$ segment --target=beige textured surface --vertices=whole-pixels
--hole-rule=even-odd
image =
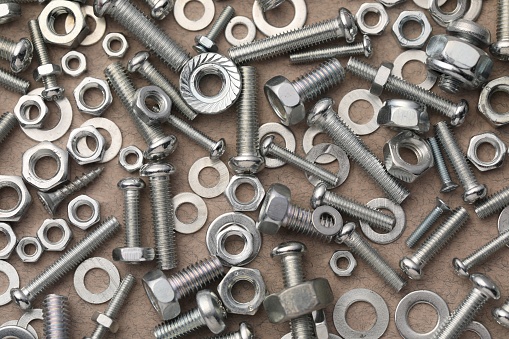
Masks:
[[[372,289],[386,299],[392,319],[383,338],[399,338],[394,321],[394,314],[397,303],[408,292],[420,289],[428,289],[439,293],[453,309],[471,289],[469,281],[454,274],[450,263],[453,257],[463,257],[497,235],[497,215],[482,221],[476,217],[471,206],[466,206],[471,217],[467,225],[439,255],[426,266],[422,281],[410,281],[401,293],[395,293],[378,278],[364,262],[360,261],[352,276],[344,278],[335,277],[328,265],[329,258],[339,245],[324,245],[312,239],[290,234],[284,230],[274,236],[264,236],[262,249],[257,259],[248,266],[262,270],[269,292],[282,290],[281,268],[270,257],[270,250],[280,242],[291,240],[303,241],[310,249],[305,257],[305,271],[308,278],[323,276],[328,278],[333,288],[336,300],[346,291],[359,287]],[[405,240],[434,204],[440,185],[437,172],[433,169],[409,187],[411,195],[403,204],[407,219],[407,229],[399,240],[389,245],[374,245],[388,260],[393,267],[397,267],[400,258],[410,253],[404,244]],[[144,273],[154,268],[154,264],[129,266],[118,263],[122,277],[129,272],[136,276],[138,283],[119,319],[120,331],[111,338],[149,338],[153,327],[159,322],[144,293],[140,280]],[[90,319],[94,311],[103,311],[106,305],[90,305],[79,298],[72,283],[73,275],[68,273],[58,285],[48,288],[34,303],[39,308],[45,293],[57,293],[69,296],[72,316],[73,339],[91,334],[94,326]],[[106,164],[106,171],[98,181],[82,192],[100,201],[103,218],[110,215],[122,218],[122,196],[115,183],[129,174],[119,167],[116,159]],[[277,169],[266,169],[258,175],[264,186],[279,182],[291,187],[294,203],[307,207],[312,188],[301,172],[288,166]],[[169,160],[178,170],[172,178],[173,194],[190,191],[187,179],[187,171],[195,160],[208,154],[179,133],[175,133],[180,145]],[[199,116],[193,124],[215,139],[226,138],[229,150],[223,157],[224,162],[235,153],[235,109],[213,117]],[[21,154],[36,143],[28,139],[18,127],[1,146],[0,174],[21,174]],[[507,128],[493,129],[477,114],[476,105],[478,93],[474,91],[451,98],[456,101],[465,96],[469,101],[471,109],[465,124],[455,130],[461,146],[465,150],[471,135],[484,131],[495,131],[504,141],[508,142]],[[350,175],[344,184],[334,191],[364,202],[384,195],[381,191],[358,165],[352,164]],[[205,228],[193,235],[177,235],[179,268],[184,267],[206,256]],[[314,65],[290,66],[287,57],[281,57],[267,62],[255,63],[259,76],[259,89],[272,76],[282,74],[292,79],[310,70]],[[288,324],[272,325],[268,321],[262,309],[254,317],[228,316],[228,330],[235,330],[242,319],[253,325],[259,338],[279,338],[290,330]],[[117,96],[104,116],[120,126],[123,136],[123,146],[134,144],[143,149],[145,145],[129,119]],[[308,24],[335,16],[337,8],[343,5],[355,13],[362,1],[326,1],[308,0]],[[503,249],[488,263],[477,270],[487,274],[499,284],[504,300],[509,294],[509,285],[506,272],[509,265],[507,250]],[[389,26],[383,36],[374,38],[374,55],[370,62],[377,65],[384,60],[393,60],[401,51],[391,33]],[[60,255],[48,251],[36,264],[22,264],[15,254],[8,260],[18,269],[22,287]],[[33,235],[47,215],[39,201],[34,201],[29,213],[21,222],[12,225],[18,237]],[[18,21],[1,26],[1,34],[16,39],[29,35],[26,21],[37,16],[42,7],[35,5],[23,5],[23,16]],[[78,48],[88,57],[88,76],[104,78],[103,69],[113,61],[107,58],[99,44]],[[182,30],[171,15],[160,23],[161,27],[190,51],[195,33]],[[502,169],[484,174],[474,171],[480,182],[488,185],[490,194],[507,185],[507,164]],[[73,129],[89,118],[77,111],[72,94],[73,88],[82,80],[63,75],[57,79],[66,88],[66,95],[73,104]],[[507,331],[493,321],[489,315],[492,308],[503,302],[489,302],[477,318],[487,326],[494,338],[507,338]],[[378,157],[382,157],[382,146],[395,132],[382,128],[373,134],[362,138]],[[148,189],[143,192],[143,244],[153,245]],[[354,307],[348,316],[356,328],[369,327],[374,313],[368,307]],[[125,65],[135,53],[143,48],[131,34],[108,18],[108,32],[124,32],[130,45],[127,55],[120,61]],[[419,324],[421,329],[432,329],[435,316],[430,308],[420,307],[410,314],[412,324]],[[347,75],[345,83],[327,93],[338,102],[346,92],[356,88],[368,88],[368,84]],[[206,200],[209,210],[208,223],[221,214],[231,210],[224,196]],[[479,21],[495,33],[495,0],[484,1],[484,8]],[[216,2],[216,16],[226,4],[233,5],[238,14],[250,17],[252,1],[237,1]],[[119,234],[93,255],[111,259],[111,250],[123,244],[123,234]],[[278,120],[260,92],[259,109],[261,123]],[[19,318],[21,311],[12,304],[0,307],[0,322]],[[3,111],[12,110],[18,99],[18,95],[2,90],[0,101]],[[271,21],[291,19],[291,6],[287,4],[282,8],[270,14]],[[460,188],[454,192],[440,196],[453,207],[463,205]],[[86,281],[97,291],[106,286],[105,275],[98,273]],[[418,9],[410,0],[406,3],[388,10],[392,24],[402,9]],[[301,139],[306,128],[304,123],[292,128],[297,140],[297,153],[303,155]],[[50,54],[53,62],[57,63],[68,50],[58,47],[51,47]],[[178,77],[153,57],[152,61],[176,84]],[[94,167],[89,165],[83,168],[71,162],[72,178]],[[411,65],[409,75],[419,81],[423,79],[422,68]],[[502,75],[507,66],[497,61],[492,78]],[[370,114],[368,106],[358,105],[356,115],[365,115],[368,121]],[[20,74],[31,81],[33,89],[41,86],[32,81],[31,73],[35,66],[35,61],[29,71]],[[333,304],[326,309],[331,331],[336,334],[332,321]],[[74,233],[73,244],[84,236],[85,232],[71,226]],[[225,53],[229,45],[222,36],[219,40],[220,51]],[[57,216],[66,218],[66,199],[59,209]],[[183,300],[183,309],[194,307],[193,299]],[[54,143],[65,148],[68,134]],[[133,76],[136,86],[147,85],[143,79]],[[206,330],[189,337],[200,338],[209,336]],[[444,29],[434,24],[434,34],[444,34]],[[34,325],[42,338],[42,324],[35,321]],[[441,121],[442,117],[433,112],[431,116],[433,122]],[[0,291],[6,286],[5,277],[0,276]],[[507,101],[498,103],[507,111]],[[392,98],[391,93],[385,93],[382,98]],[[138,0],[144,11],[148,13],[147,7]],[[434,92],[445,95],[440,89],[434,88]],[[36,191],[30,188],[34,200]],[[474,338],[472,333],[463,337]],[[256,219],[255,212],[248,214]],[[165,127],[166,131],[173,133],[169,127]],[[190,9],[200,9],[193,5]],[[54,117],[55,108],[51,106]]]

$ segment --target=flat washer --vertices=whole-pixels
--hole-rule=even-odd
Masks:
[[[8,326],[4,326],[0,327],[0,338],[6,338],[27,339],[32,339],[37,338],[31,334],[28,330],[18,326],[14,325],[6,325]]]
[[[0,295],[0,306],[6,305],[11,301],[10,290],[14,288],[19,288],[20,285],[19,276],[16,270],[12,265],[5,261],[0,261],[0,272],[3,272],[7,276],[9,283],[4,293]]]
[[[234,46],[239,46],[243,44],[251,42],[255,40],[257,30],[255,25],[252,20],[244,16],[236,16],[232,18],[226,27],[225,32],[225,37],[228,42],[229,43]],[[241,39],[236,38],[233,34],[233,30],[236,25],[240,25],[246,27],[247,33],[245,37]]]
[[[294,11],[295,15],[293,19],[287,26],[283,27],[276,27],[268,23],[266,19],[262,8],[257,0],[253,3],[252,15],[255,26],[266,36],[270,36],[288,31],[298,28],[302,28],[305,24],[307,17],[307,6],[305,0],[289,0],[294,7]]]
[[[509,206],[508,206],[504,208],[500,214],[498,220],[498,228],[499,234],[500,234],[509,230]],[[509,247],[509,243],[505,246]]]
[[[317,158],[324,154],[328,154],[334,157],[338,162],[339,168],[336,175],[340,180],[338,180],[337,186],[332,187],[328,185],[328,189],[336,187],[342,184],[347,178],[349,174],[350,168],[350,162],[348,157],[346,153],[338,146],[334,144],[322,143],[314,146],[307,154],[306,159],[311,162],[315,162]],[[310,174],[306,173],[306,176],[308,180],[313,186],[317,186],[318,184],[323,182],[320,179]]]
[[[173,197],[173,203],[175,213],[180,205],[187,203],[191,204],[195,206],[197,210],[197,217],[190,223],[185,223],[179,220],[175,214],[175,231],[184,234],[190,234],[194,233],[198,231],[204,226],[207,219],[208,213],[207,206],[205,202],[201,197],[196,194],[189,192],[183,192]]]
[[[20,327],[18,324],[18,320],[11,320],[9,321],[4,323],[0,325],[0,329],[1,328],[5,326],[16,326]],[[38,339],[38,335],[34,328],[30,325],[28,325],[25,329],[29,331],[34,337],[36,339]]]
[[[427,57],[426,52],[419,50],[407,50],[398,55],[398,57],[394,61],[394,66],[392,74],[403,79],[403,75],[402,72],[404,67],[408,62],[413,61],[418,61],[426,65],[426,61]],[[416,85],[429,91],[435,84],[437,80],[437,76],[428,70],[426,70],[427,74],[425,80],[419,84]]]
[[[335,306],[333,314],[333,319],[336,329],[340,335],[345,338],[352,339],[370,338],[371,339],[380,338],[385,332],[388,326],[390,316],[387,305],[382,297],[374,291],[368,289],[360,288],[348,291],[340,297]],[[360,302],[361,301],[370,304],[375,310],[377,319],[372,328],[366,331],[358,331],[351,328],[346,321],[346,315],[350,306],[356,302]]]
[[[386,233],[381,233],[375,232],[369,224],[364,221],[359,221],[360,226],[365,236],[372,241],[378,244],[386,244],[391,243],[398,239],[402,234],[405,230],[406,224],[405,212],[401,206],[386,198],[376,198],[365,204],[369,207],[377,209],[387,209],[393,213],[396,221],[394,227],[390,232]]]
[[[28,311],[27,311],[22,315],[18,321],[17,326],[19,326],[27,329],[30,322],[34,321],[35,320],[43,320],[43,310],[41,309],[33,309]]]
[[[296,150],[296,140],[294,135],[290,129],[279,123],[265,123],[259,127],[259,142],[267,135],[272,134],[276,134],[280,136],[284,139],[285,143],[285,148],[293,152]],[[275,158],[267,157],[265,159],[265,168],[277,168],[282,166],[287,163]]]
[[[195,161],[189,170],[188,178],[189,184],[192,190],[202,198],[213,198],[218,196],[222,194],[225,190],[230,180],[229,176],[229,172],[227,166],[220,160],[213,160],[208,157],[204,157]],[[219,178],[218,183],[214,186],[210,187],[206,187],[201,184],[199,180],[199,175],[201,171],[208,167],[214,168],[219,174]]]
[[[88,17],[92,18],[95,22],[96,25],[94,31],[87,35],[80,45],[83,46],[89,46],[94,44],[101,40],[104,35],[106,31],[106,22],[105,18],[99,17],[96,16],[93,9],[93,6],[87,6],[82,6],[81,9],[85,18]],[[75,18],[71,15],[67,15],[65,23],[65,30],[67,34],[74,28],[75,24]]]
[[[449,315],[449,309],[446,302],[437,294],[431,291],[425,290],[420,290],[411,292],[401,299],[397,306],[395,314],[395,320],[396,326],[401,336],[406,339],[431,339],[439,328]],[[438,319],[437,323],[433,329],[426,333],[420,333],[413,330],[408,323],[408,315],[411,309],[416,305],[421,303],[427,304],[433,307],[437,313]]]
[[[305,153],[307,154],[313,148],[314,144],[314,139],[317,135],[322,134],[326,135],[323,130],[316,126],[310,126],[304,134],[302,146]],[[332,162],[336,160],[336,158],[332,156],[327,154],[323,154],[316,159],[314,163],[321,164],[327,164]]]
[[[104,154],[103,159],[98,163],[105,163],[110,161],[116,157],[120,150],[122,146],[122,135],[120,130],[118,126],[112,121],[108,119],[100,117],[96,117],[88,120],[83,123],[80,127],[91,126],[95,127],[97,129],[103,129],[109,133],[111,138],[111,144],[106,150]],[[94,153],[88,146],[86,142],[86,138],[80,138],[78,142],[77,147],[78,151],[85,157],[90,156]]]
[[[173,11],[175,19],[180,26],[185,29],[189,31],[197,31],[201,30],[205,28],[213,21],[215,13],[215,6],[213,0],[176,0]],[[202,4],[204,8],[204,12],[203,16],[199,19],[195,21],[188,18],[185,14],[184,9],[188,3],[193,1],[196,1]]]
[[[480,338],[481,339],[491,339],[492,337],[487,328],[481,323],[477,321],[472,321],[469,326],[464,330],[476,333]]]
[[[355,89],[346,94],[340,102],[337,111],[339,116],[352,130],[356,135],[365,135],[375,132],[379,127],[377,120],[378,112],[383,105],[380,98],[370,93],[369,90],[361,89]],[[373,115],[370,121],[365,124],[358,124],[352,121],[349,115],[350,108],[355,102],[360,100],[367,101],[373,108]]]
[[[86,260],[81,264],[77,268],[74,275],[74,286],[77,293],[84,301],[93,304],[100,304],[109,301],[113,296],[120,283],[120,276],[117,268],[112,262],[104,258],[98,257],[94,257]],[[109,286],[103,291],[99,293],[93,293],[88,290],[85,285],[85,275],[93,269],[100,269],[109,274]]]

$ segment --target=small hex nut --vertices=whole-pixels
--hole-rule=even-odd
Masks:
[[[350,251],[335,251],[331,258],[329,263],[331,268],[336,275],[343,277],[350,276],[357,265],[357,262]],[[338,266],[338,260],[344,258],[348,260],[348,265],[346,269],[343,269]]]
[[[199,53],[214,52],[215,54],[218,50],[218,48],[215,42],[208,38],[208,37],[200,35],[196,35],[195,40],[196,46],[194,46],[194,49]]]
[[[369,35],[381,35],[389,23],[389,17],[383,5],[376,3],[363,3],[356,14],[356,21],[359,28],[362,33]],[[369,13],[373,13],[378,14],[379,18],[378,22],[374,25],[368,25],[364,17]]]
[[[252,175],[234,175],[231,179],[225,190],[225,194],[234,211],[253,211],[257,210],[259,206],[262,202],[265,195],[265,191],[260,181],[256,176]],[[241,184],[246,184],[252,187],[254,191],[254,196],[250,201],[244,202],[238,199],[236,191]]]
[[[478,110],[491,125],[497,127],[509,124],[509,112],[499,113],[492,107],[491,102],[491,98],[494,93],[499,92],[509,93],[509,76],[504,76],[491,81],[486,84],[481,92],[479,99],[478,106]]]
[[[279,118],[282,124],[286,126],[295,125],[304,119],[306,115],[304,104],[299,94],[291,82],[283,76],[276,76],[266,82],[264,86],[264,91],[269,103]]]
[[[78,110],[83,113],[88,114],[95,116],[101,116],[109,107],[112,103],[113,99],[111,91],[109,86],[107,82],[101,79],[90,77],[85,77],[75,89],[73,93],[75,98]],[[103,101],[99,105],[95,106],[91,106],[86,103],[84,97],[85,93],[90,89],[99,89],[103,96]]]
[[[171,114],[172,101],[168,95],[160,88],[156,86],[146,86],[137,90],[134,96],[133,103],[132,103],[134,112],[138,115],[139,118],[149,125],[158,125],[167,121]],[[148,107],[146,101],[151,99],[157,104],[153,107]]]
[[[394,23],[392,27],[393,33],[400,45],[400,46],[404,48],[421,49],[425,44],[432,32],[432,28],[430,23],[426,16],[423,12],[419,11],[402,11]],[[404,34],[403,29],[404,25],[409,21],[413,21],[419,23],[421,27],[421,32],[417,38],[411,39],[406,38]]]
[[[84,73],[87,69],[87,63],[85,55],[82,52],[74,51],[70,51],[63,56],[61,60],[61,66],[64,73],[73,77],[78,77]],[[78,68],[71,68],[70,63],[73,59],[78,61]]]
[[[180,305],[171,285],[163,272],[159,270],[153,270],[144,275],[142,279],[143,285],[147,295],[153,307],[163,320],[169,320],[174,318],[180,314]]]
[[[45,64],[36,68],[33,73],[34,79],[37,81],[41,81],[43,77],[48,76],[57,75],[61,74],[62,70],[60,66],[59,65],[51,64]]]
[[[83,165],[91,163],[100,162],[103,158],[104,155],[106,142],[104,138],[96,128],[92,126],[88,125],[88,126],[79,127],[71,131],[67,145],[67,150],[71,156],[79,165]],[[95,139],[96,145],[95,149],[89,156],[85,156],[80,153],[78,149],[78,141],[82,138],[86,137],[91,137]]]
[[[75,226],[83,230],[86,230],[95,224],[100,221],[100,205],[98,201],[86,195],[80,195],[69,202],[68,209],[68,217],[70,222]],[[79,207],[86,205],[92,209],[92,215],[87,219],[80,219],[77,213]]]
[[[29,128],[38,129],[42,127],[44,121],[49,114],[49,110],[47,106],[41,96],[37,95],[23,95],[18,101],[14,109],[14,113],[21,127],[25,128]],[[38,115],[32,119],[29,117],[30,107],[36,107],[38,111]]]
[[[0,223],[0,233],[3,233],[7,238],[7,244],[4,248],[0,249],[0,260],[8,260],[17,244],[17,239],[15,234],[12,229],[11,226],[5,223]]]
[[[507,147],[503,141],[499,137],[492,133],[488,132],[471,137],[467,153],[467,157],[474,165],[478,170],[483,172],[491,170],[498,168],[502,166],[505,160],[507,152]],[[482,161],[478,156],[477,151],[479,147],[482,143],[487,143],[491,145],[495,148],[495,155],[493,159],[489,161]]]
[[[63,251],[68,245],[72,238],[72,232],[67,223],[64,219],[46,219],[40,227],[37,232],[37,236],[41,243],[43,247],[46,251]],[[48,237],[48,231],[52,228],[57,228],[61,230],[62,236],[59,240],[55,242],[51,241]]]
[[[111,333],[115,333],[118,331],[119,327],[118,322],[115,320],[99,312],[95,312],[92,317],[91,320],[102,326],[107,328]]]
[[[21,16],[21,8],[20,4],[16,3],[3,3],[1,4],[0,5],[0,24],[4,24],[15,20]]]
[[[137,146],[131,145],[121,149],[118,157],[119,165],[127,171],[131,173],[139,170],[143,165],[143,153]],[[130,154],[136,155],[136,161],[133,163],[128,163],[127,158]]]
[[[392,63],[387,62],[383,62],[379,68],[371,85],[370,89],[370,93],[374,95],[379,96],[381,95],[388,80],[392,73],[392,70],[394,66]]]
[[[272,184],[267,192],[260,211],[257,226],[258,230],[262,233],[269,234],[276,234],[281,226],[291,202],[291,192],[288,187],[281,184]]]
[[[123,58],[127,51],[129,47],[127,40],[122,33],[113,32],[107,34],[104,38],[102,45],[103,49],[107,55],[111,58]],[[118,50],[113,50],[111,45],[113,41],[118,41],[121,45]]]
[[[44,250],[42,245],[38,238],[34,237],[22,237],[16,247],[16,251],[21,261],[26,263],[37,262],[40,258]],[[28,254],[25,250],[28,245],[35,245],[35,252],[32,254]]]
[[[430,128],[430,122],[426,107],[419,103],[413,101],[401,99],[390,99],[392,100],[387,100],[379,111],[377,117],[377,124],[385,126],[397,130],[411,130],[417,133],[421,133],[428,132]]]
[[[0,221],[9,221],[16,222],[20,220],[24,215],[28,209],[31,204],[32,200],[31,196],[22,178],[18,176],[0,175],[0,188],[9,187],[13,188],[18,194],[18,200],[17,204],[13,208],[6,210],[0,209]]]

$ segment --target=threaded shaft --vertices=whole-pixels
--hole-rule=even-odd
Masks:
[[[454,76],[447,75],[445,74],[441,74],[438,81],[439,87],[443,90],[447,92],[456,94],[462,89],[463,85],[462,81],[453,77]]]
[[[437,141],[435,137],[431,137],[427,139],[427,140],[432,150],[433,155],[434,159],[435,165],[439,174],[441,181],[444,186],[448,187],[450,188],[445,191],[448,192],[455,189],[457,186],[452,180],[450,176],[449,172],[446,166],[442,153],[440,149]]]
[[[159,325],[155,327],[153,333],[156,339],[170,339],[182,337],[187,334],[196,330],[206,325],[206,324],[199,310],[195,308],[181,315],[177,318],[172,320],[166,321]]]
[[[141,247],[140,228],[141,223],[140,212],[140,191],[137,189],[128,189],[124,191],[124,213],[125,235],[125,243],[126,247]]]
[[[508,186],[488,197],[477,205],[476,204],[475,212],[479,218],[483,219],[488,217],[495,213],[500,211],[508,205],[509,205],[509,186]]]
[[[497,15],[497,32],[496,36],[498,41],[509,41],[509,0],[498,0]]]
[[[293,339],[314,339],[316,338],[314,322],[311,314],[306,314],[308,315],[301,316],[290,320],[290,324],[292,336]]]
[[[333,58],[338,58],[359,55],[363,55],[366,53],[364,43],[360,42],[361,43],[357,43],[344,46],[337,46],[309,51],[306,51],[293,54],[290,55],[290,62],[296,64],[303,63],[307,63],[315,61],[328,59]]]
[[[4,141],[6,137],[7,137],[17,124],[17,120],[14,114],[10,112],[4,112],[0,117],[0,143]]]
[[[497,237],[493,239],[489,242],[472,253],[462,261],[465,266],[468,271],[473,267],[486,261],[489,257],[508,244],[509,244],[509,231],[507,231],[502,233]]]
[[[337,59],[333,58],[321,64],[321,65],[292,83],[301,97],[303,102],[309,101],[315,98],[332,87],[341,83],[345,76],[345,72],[339,61]]]
[[[195,142],[203,148],[209,152],[215,149],[216,145],[217,145],[218,141],[213,140],[208,136],[202,132],[196,129],[185,121],[172,115],[168,119],[168,123]]]
[[[312,212],[308,210],[292,204],[288,207],[285,217],[282,222],[282,226],[287,228],[293,232],[302,234],[313,237],[325,242],[330,243],[334,237],[330,236],[326,236],[316,230],[313,225],[312,220]]]
[[[69,308],[69,302],[67,297],[50,293],[43,301],[43,328],[44,338],[49,339],[71,339],[70,331],[71,319]]]
[[[302,254],[287,254],[281,256],[281,264],[282,268],[283,276],[284,287],[287,288],[292,287],[304,282],[305,278],[303,270],[302,261]]]
[[[237,114],[237,142],[236,146],[238,155],[248,156],[255,156],[260,157],[258,150],[259,141],[258,140],[258,109],[257,105],[258,93],[257,78],[256,69],[251,66],[242,66],[240,69],[242,80],[242,89],[238,103]]]
[[[417,227],[408,238],[406,242],[407,247],[412,248],[422,237],[433,225],[443,213],[445,211],[439,207],[435,207],[425,218]]]
[[[23,95],[27,94],[30,83],[26,80],[12,74],[7,71],[7,70],[0,68],[0,85],[6,89],[13,92]]]
[[[233,17],[235,15],[235,11],[233,7],[229,6],[226,6],[222,11],[217,19],[214,23],[211,29],[207,35],[207,36],[210,40],[215,41],[220,34],[224,31],[229,22]]]
[[[16,46],[17,43],[9,39],[4,37],[0,37],[0,58],[4,59],[5,60],[10,61],[13,51]]]
[[[39,61],[39,65],[51,64],[51,60],[45,43],[37,20],[29,20],[29,29],[35,53]],[[42,80],[46,89],[50,88],[54,88],[58,87],[55,75],[42,76]]]
[[[269,11],[267,10],[273,9],[277,7],[282,4],[285,0],[256,0],[256,1],[260,6],[264,12]]]

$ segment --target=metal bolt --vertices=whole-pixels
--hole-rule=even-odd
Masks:
[[[4,141],[6,137],[7,137],[17,124],[17,119],[13,113],[9,112],[4,112],[0,117],[0,143]]]
[[[445,211],[451,211],[450,207],[442,200],[437,197],[436,200],[436,205],[424,219],[411,234],[406,241],[406,245],[411,249],[433,225],[438,219]]]
[[[217,336],[209,338],[210,339],[253,339],[255,338],[253,329],[252,328],[249,324],[245,322],[241,322],[239,325],[239,329],[238,331],[229,333],[221,336]]]
[[[51,339],[67,339],[71,338],[70,327],[71,329],[71,320],[68,297],[55,294],[48,294],[43,301],[42,309],[43,313],[43,328],[44,338]]]
[[[421,103],[450,118],[452,126],[459,126],[464,122],[468,109],[468,105],[467,101],[463,99],[457,104],[455,104],[449,100],[441,97],[430,91],[425,90],[418,86],[408,82],[394,75],[390,75],[384,87],[386,89],[390,91],[401,95],[407,98]],[[377,72],[376,68],[351,56],[347,64],[346,69],[356,76],[373,83]]]
[[[39,199],[48,213],[53,217],[60,203],[67,197],[73,193],[77,192],[91,183],[104,171],[104,167],[99,167],[87,173],[86,173],[79,177],[76,177],[75,180],[61,188],[53,192],[42,192],[38,191],[37,194]]]
[[[442,185],[441,192],[444,193],[450,192],[456,189],[458,185],[452,181],[437,141],[435,137],[431,137],[427,139],[427,140],[431,148],[433,155],[436,167],[438,171]]]
[[[273,9],[277,7],[282,4],[285,0],[256,0],[255,2],[259,4],[263,11],[264,12],[269,11],[267,10]]]
[[[141,11],[133,4],[128,0],[95,0],[94,5],[94,12],[96,16],[103,17],[106,13],[110,16],[127,30],[137,37],[139,41],[152,51],[164,62],[178,73],[190,59],[190,55],[176,42],[172,39],[160,28],[156,25]]]
[[[433,339],[458,339],[464,331],[470,324],[478,313],[490,298],[495,299],[500,299],[500,292],[497,286],[491,279],[481,274],[473,274],[470,278],[473,284],[473,288],[464,300],[460,304],[442,324],[433,337]]]
[[[148,147],[144,153],[144,157],[151,160],[156,160],[164,158],[175,150],[176,144],[176,138],[172,135],[166,136],[163,131],[161,125],[154,125],[150,126],[140,119],[132,108],[132,104],[136,89],[128,76],[124,67],[118,62],[108,65],[104,71],[109,82],[121,100],[129,115],[136,126],[137,130],[147,143]]]
[[[198,292],[196,296],[197,308],[191,310],[172,320],[166,321],[155,327],[153,333],[156,339],[169,339],[178,338],[202,327],[207,326],[212,333],[217,334],[221,332],[225,329],[226,310],[223,307],[219,298],[212,292],[208,290],[203,290]]]
[[[367,147],[359,137],[355,135],[332,108],[333,100],[329,98],[319,100],[308,116],[308,126],[316,126],[332,137],[334,143],[338,145],[371,176],[392,200],[399,204],[410,194],[408,190],[401,185],[397,180],[388,173],[380,161]]]
[[[358,43],[337,46],[301,52],[290,54],[290,62],[294,64],[314,62],[315,61],[333,58],[339,58],[359,55],[363,55],[367,58],[370,58],[373,52],[371,40],[368,35],[363,35],[363,39],[362,42]]]
[[[230,48],[228,52],[230,57],[234,63],[238,64],[270,58],[314,45],[334,39],[345,38],[348,43],[353,42],[357,33],[357,27],[353,16],[350,11],[344,8],[340,8],[338,17],[286,32],[248,43],[238,46]]]
[[[10,91],[23,95],[27,94],[28,90],[30,86],[30,82],[17,76],[16,76],[1,68],[0,69],[0,85]]]
[[[492,315],[495,320],[499,324],[505,327],[509,328],[509,297],[504,303],[503,305],[499,307],[492,310]]]
[[[230,6],[226,6],[222,11],[209,32],[206,36],[197,35],[195,38],[196,45],[193,46],[194,50],[199,53],[215,52],[219,51],[215,41],[217,38],[225,29],[229,22],[235,14],[234,8]]]
[[[423,273],[422,270],[424,267],[445,245],[459,230],[466,222],[469,216],[465,208],[461,207],[455,209],[449,217],[439,226],[433,232],[420,246],[413,255],[405,257],[400,261],[400,268],[412,279],[416,280],[421,279]]]
[[[174,211],[170,186],[170,177],[175,171],[174,167],[168,163],[146,163],[140,170],[140,175],[149,177],[150,195],[154,231],[156,256],[159,270],[169,270],[177,267],[177,256],[175,236],[175,232]]]
[[[32,302],[41,292],[61,279],[65,274],[69,272],[83,261],[94,251],[102,245],[107,240],[113,236],[115,232],[120,229],[120,225],[118,221],[115,217],[107,217],[103,223],[90,232],[81,240],[41,273],[28,283],[26,287],[22,288],[10,289],[11,298],[22,310],[32,309]]]
[[[154,19],[161,20],[165,18],[173,9],[174,8],[175,0],[145,0],[146,3],[150,6],[151,10],[151,15]]]
[[[480,202],[476,205],[475,212],[479,218],[483,219],[488,217],[495,213],[500,211],[508,205],[509,205],[509,186],[508,186],[488,197],[484,200]]]
[[[33,54],[33,47],[31,42],[26,38],[22,38],[17,42],[16,42],[4,37],[0,37],[0,58],[4,59],[10,62],[10,68],[14,73],[18,73],[26,69],[30,64],[32,60]]]
[[[49,74],[36,77],[37,69],[34,73],[34,79],[38,81],[42,80],[45,88],[40,95],[47,100],[55,100],[63,97],[65,89],[57,84],[56,75],[61,74],[61,67],[52,63],[37,20],[29,20],[29,30],[35,53],[39,61],[39,65],[38,69],[50,68],[53,70],[51,71],[44,70],[43,74]]]
[[[398,292],[406,285],[406,281],[394,270],[389,265],[383,257],[356,232],[354,223],[346,223],[343,227],[340,233],[335,237],[334,241],[339,244],[344,244],[348,246],[353,253],[361,258],[391,287]]]
[[[490,47],[490,53],[498,59],[504,61],[509,61],[509,0],[498,0],[497,15],[497,35],[496,33],[497,40]]]
[[[452,131],[447,126],[446,122],[442,121],[435,125],[436,135],[441,146],[444,150],[452,166],[464,189],[463,200],[468,203],[471,204],[475,203],[476,201],[485,197],[487,192],[487,187],[478,183],[469,165],[456,140]]]

